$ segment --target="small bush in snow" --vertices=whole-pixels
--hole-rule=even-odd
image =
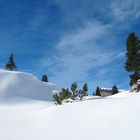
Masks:
[[[53,99],[56,104],[61,105],[64,101],[65,103],[72,102],[75,100],[83,100],[83,96],[84,97],[88,95],[88,88],[87,83],[84,84],[83,89],[78,91],[77,88],[77,84],[75,81],[71,86],[71,91],[69,91],[68,87],[67,89],[63,88],[62,88],[61,92],[57,93],[53,95]]]
[[[62,104],[62,100],[60,96],[58,94],[54,94],[53,96],[53,100],[55,103],[56,104],[61,105]]]
[[[73,82],[71,86],[72,96],[73,101],[76,97],[77,85],[77,83],[75,82],[74,83]]]
[[[83,87],[83,89],[78,91],[78,96],[80,100],[83,100],[84,97],[88,95],[88,87],[86,82]]]
[[[61,92],[58,93],[53,95],[53,99],[55,103],[56,104],[61,105],[63,101],[64,102],[69,102],[72,97],[72,95],[70,91],[68,90],[70,89],[66,89],[62,88]]]
[[[43,75],[42,78],[42,80],[40,81],[47,82],[48,82],[48,78],[47,75]]]
[[[101,96],[100,92],[100,88],[97,86],[95,93],[96,96]]]
[[[83,92],[84,96],[87,96],[88,94],[88,86],[86,82],[83,87]]]
[[[119,92],[117,87],[114,85],[112,88],[112,95],[117,94]]]

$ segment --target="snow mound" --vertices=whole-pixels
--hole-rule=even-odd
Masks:
[[[17,104],[11,105],[0,104],[0,140],[61,140],[140,140],[140,136],[139,132],[140,128],[140,93],[131,93],[125,90],[124,92],[114,95],[109,98],[92,97],[88,97],[89,100],[82,101],[80,102],[70,103],[63,105],[59,106],[55,106],[52,102],[46,102],[40,101],[21,104]]]
[[[42,100],[52,101],[52,91],[57,89],[56,85],[49,83],[43,82],[39,80],[37,80],[37,78],[30,74],[21,72],[15,72],[7,71],[0,69],[0,99],[18,98],[22,98]]]

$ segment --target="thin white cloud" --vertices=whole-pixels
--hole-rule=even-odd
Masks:
[[[104,48],[108,46],[101,46],[100,41],[98,41],[104,39],[105,36],[109,29],[109,26],[104,25],[97,22],[88,23],[85,25],[85,27],[73,33],[69,34],[63,35],[59,42],[56,46],[55,51],[56,53],[50,58],[43,58],[42,62],[44,66],[48,63],[48,68],[53,74],[52,81],[59,81],[59,84],[69,83],[75,81],[87,81],[88,75],[90,74],[87,72],[95,68],[101,67],[110,63],[116,59],[117,59],[123,56],[119,54],[118,54],[113,51],[111,51]]]
[[[122,21],[127,20],[126,22],[128,22],[128,21],[136,19],[140,17],[140,13],[139,8],[140,10],[140,4],[139,0],[132,0],[134,1],[130,0],[124,0],[126,1],[119,0],[115,0],[117,1],[114,1],[110,4],[111,12],[110,12],[113,18],[116,20]]]
[[[49,72],[53,73],[53,77],[51,77],[51,81],[59,84],[60,85],[65,85],[65,86],[74,81],[88,81],[91,86],[93,84],[92,80],[97,81],[94,83],[101,85],[108,86],[113,84],[114,79],[105,80],[106,74],[112,75],[113,69],[112,63],[120,58],[124,57],[124,49],[116,47],[120,42],[118,41],[120,37],[116,37],[116,32],[123,31],[132,24],[129,21],[139,18],[140,14],[139,9],[140,9],[140,5],[137,0],[134,0],[134,3],[129,0],[123,1],[117,0],[107,4],[109,5],[110,10],[107,11],[106,8],[102,5],[105,9],[103,14],[108,18],[111,17],[110,23],[107,25],[97,21],[98,20],[90,21],[88,19],[86,23],[86,17],[80,15],[79,19],[84,19],[85,26],[77,27],[77,30],[74,29],[69,32],[71,33],[65,33],[60,37],[60,41],[57,44],[54,49],[54,54],[48,58],[44,57],[41,61],[42,66],[47,67]],[[89,75],[94,74],[96,76],[90,76],[95,79],[89,79]],[[116,77],[118,74],[116,72]],[[96,69],[96,71],[93,70]]]

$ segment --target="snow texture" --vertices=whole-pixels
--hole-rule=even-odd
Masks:
[[[37,78],[30,74],[21,72],[14,72],[2,70],[0,70],[0,97],[2,100],[4,99],[19,98],[23,97],[27,99],[32,99],[43,100],[52,101],[52,91],[59,89],[54,84],[43,82],[37,79]]]
[[[51,84],[42,83],[32,76],[24,73],[16,72],[12,72],[0,71],[0,91],[1,97],[4,96],[6,97],[10,96],[26,97],[26,99],[33,99],[26,102],[17,102],[16,98],[14,102],[0,102],[0,140],[140,140],[140,136],[139,132],[140,128],[140,93],[131,93],[128,91],[123,91],[118,94],[104,98],[99,97],[95,96],[91,96],[87,97],[85,101],[78,102],[65,104],[60,106],[55,106],[52,102],[48,102],[51,100],[50,96],[50,92],[55,86]],[[45,97],[48,101],[47,101],[37,99],[42,99]],[[48,92],[44,92],[45,89]]]

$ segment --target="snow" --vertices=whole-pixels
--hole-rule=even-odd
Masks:
[[[36,101],[28,103],[16,104],[11,105],[1,104],[0,107],[0,139],[7,140],[44,140],[48,139],[53,140],[86,140],[84,139],[93,140],[100,140],[104,139],[111,140],[133,140],[131,139],[139,140],[140,138],[139,134],[140,126],[140,120],[139,122],[140,114],[140,95],[135,93],[128,93],[124,92],[115,96],[115,95],[110,98],[92,98],[85,101],[73,103],[66,104],[61,106],[55,106],[49,102],[40,101]]]
[[[42,88],[48,91],[53,89],[57,90],[53,84],[40,83],[36,78],[29,74],[17,72],[12,72],[0,71],[0,94],[2,94],[1,98],[10,96],[15,99],[10,102],[6,102],[6,98],[0,104],[0,140],[64,140],[139,140],[140,138],[139,132],[140,128],[140,93],[131,93],[128,91],[123,91],[115,95],[104,98],[99,97],[95,96],[91,96],[87,97],[85,101],[69,103],[59,106],[55,106],[51,101],[50,97],[43,95],[37,96],[41,93],[39,88]],[[19,102],[22,100],[16,101],[21,98],[28,101]],[[15,83],[11,85],[9,79]],[[44,96],[45,96],[47,100],[42,100]],[[5,84],[1,82],[5,80]],[[24,94],[25,91],[29,93]],[[46,94],[50,96],[49,92]],[[28,86],[28,89],[24,88]],[[20,91],[22,87],[22,93]],[[33,90],[34,94],[31,93]],[[17,86],[14,88],[15,84]],[[36,89],[31,89],[34,87]],[[15,91],[16,93],[12,92]]]
[[[0,97],[3,101],[4,97],[7,101],[7,98],[11,100],[12,99],[16,99],[16,97],[19,101],[19,98],[25,100],[31,99],[42,100],[52,101],[52,94],[53,90],[57,90],[58,89],[56,85],[49,83],[43,82],[39,80],[34,76],[30,74],[21,72],[15,72],[7,71],[0,69]]]

